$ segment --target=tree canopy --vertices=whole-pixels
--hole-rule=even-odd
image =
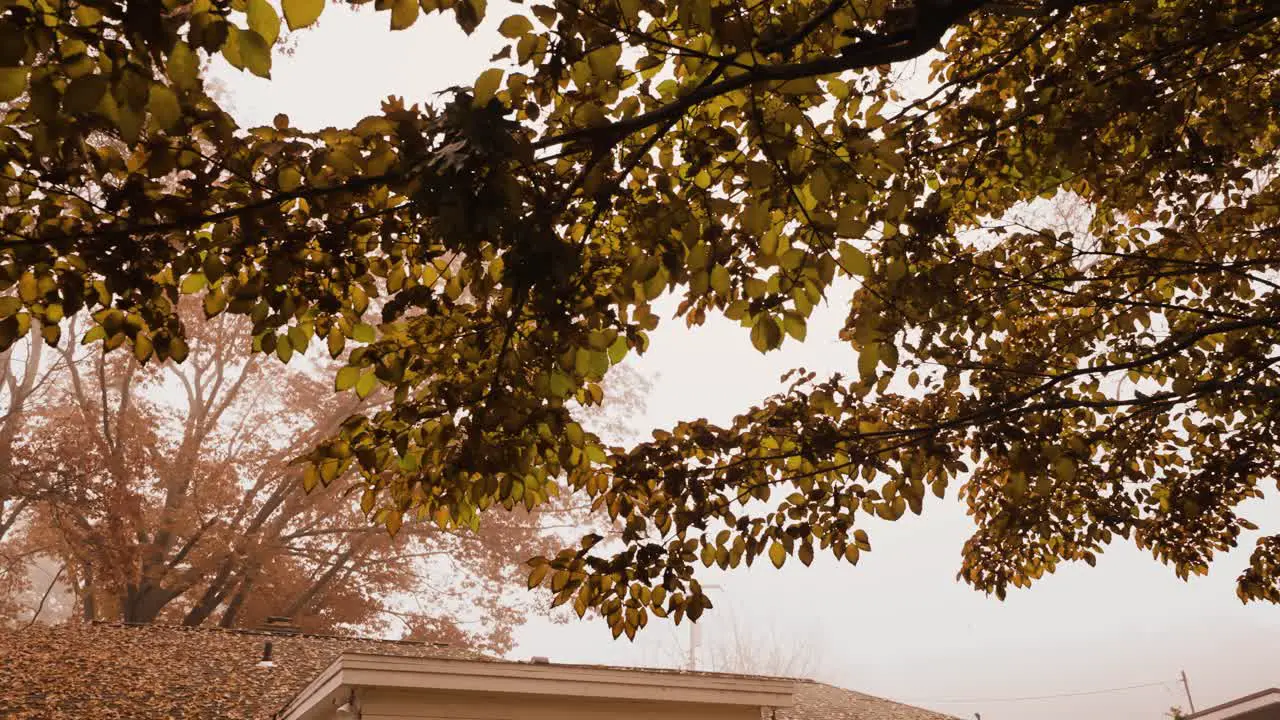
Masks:
[[[184,359],[190,351],[177,300],[195,294],[207,313],[250,317],[254,348],[286,362],[315,345],[344,360],[335,388],[363,396],[382,386],[394,398],[387,409],[354,415],[308,456],[308,489],[355,468],[364,480],[361,510],[394,533],[408,513],[451,527],[475,526],[491,508],[536,507],[562,486],[588,497],[623,526],[617,543],[591,535],[556,556],[534,560],[530,581],[631,636],[654,615],[697,618],[708,605],[695,568],[811,560],[821,551],[854,562],[871,547],[861,519],[920,513],[929,494],[962,498],[978,528],[963,550],[960,578],[998,596],[1125,537],[1188,577],[1254,526],[1237,509],[1277,478],[1280,302],[1277,178],[1280,6],[1268,0],[550,0],[495,18],[484,0],[374,0],[394,31],[444,15],[467,31],[490,22],[507,41],[472,85],[425,106],[394,99],[353,127],[304,132],[280,114],[271,127],[241,129],[205,90],[203,62],[213,54],[264,78],[283,32],[324,20],[325,0],[5,1],[0,16],[0,99],[9,101],[1,138],[0,342],[38,332],[47,342],[94,342],[147,359]],[[578,422],[616,363],[647,348],[659,296],[678,300],[677,318],[695,327],[712,314],[739,321],[761,353],[806,338],[806,319],[837,282],[857,284],[840,339],[858,351],[857,368],[826,379],[798,369],[786,389],[721,426],[692,418],[629,447],[609,447]],[[1264,537],[1239,581],[1240,598],[1280,601],[1280,536]],[[1035,207],[1051,197],[1080,203],[1088,217],[1075,234],[1043,222]],[[64,319],[83,312],[94,324],[83,336],[62,340]]]

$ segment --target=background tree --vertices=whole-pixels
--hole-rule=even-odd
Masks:
[[[198,295],[208,315],[247,315],[257,349],[286,363],[317,340],[346,361],[334,384],[361,397],[384,387],[391,404],[355,414],[313,451],[302,481],[310,488],[359,472],[367,515],[393,531],[418,514],[447,527],[470,527],[494,508],[536,507],[567,485],[622,525],[618,543],[594,535],[534,565],[531,578],[581,613],[597,607],[616,633],[632,635],[654,615],[697,618],[709,605],[694,568],[811,559],[822,551],[854,563],[870,547],[865,518],[896,519],[951,491],[967,504],[978,528],[964,549],[960,577],[998,596],[1126,538],[1188,577],[1255,526],[1237,510],[1277,477],[1278,247],[1275,165],[1280,139],[1277,5],[1257,0],[913,0],[780,0],[751,4],[695,0],[554,0],[494,21],[508,43],[473,85],[426,109],[393,99],[353,128],[303,132],[281,114],[270,127],[241,132],[203,88],[200,59],[219,52],[232,65],[266,77],[282,26],[307,27],[325,10],[322,0],[169,5],[19,0],[3,10],[0,100],[14,99],[0,146],[3,274],[18,293],[0,305],[0,342],[36,331],[55,344],[63,317],[87,308],[96,324],[81,338],[147,361],[190,357],[189,331],[176,309],[180,295]],[[807,336],[806,319],[836,281],[857,283],[841,338],[858,351],[857,371],[822,379],[801,370],[784,390],[721,426],[691,419],[628,447],[609,448],[579,422],[617,362],[648,347],[655,298],[670,294],[691,327],[715,312],[742,323],[762,353]],[[469,33],[486,18],[484,0],[380,2],[394,30],[445,10]],[[1280,600],[1280,535],[1263,537],[1237,588],[1242,599]],[[1088,207],[1087,237],[1056,231],[1019,215],[1039,200],[1067,193]],[[929,58],[927,86],[907,93],[894,65]],[[87,146],[93,132],[119,137],[121,146]]]
[[[521,562],[548,542],[551,523],[570,521],[581,513],[557,515],[551,505],[486,524],[479,532],[443,531],[427,522],[409,522],[394,540],[382,527],[369,524],[349,499],[354,488],[348,476],[308,496],[293,460],[354,411],[376,401],[333,395],[311,366],[282,375],[262,374],[258,357],[248,352],[245,323],[229,317],[207,321],[191,319],[191,355],[184,364],[143,365],[130,355],[77,357],[74,344],[62,348],[44,399],[25,406],[5,459],[32,488],[62,488],[56,495],[15,488],[14,497],[29,509],[20,537],[0,545],[16,557],[53,557],[62,567],[84,617],[230,626],[260,624],[268,615],[288,615],[309,631],[329,631],[356,626],[504,650],[526,610],[498,588],[519,583]],[[46,377],[33,371],[23,378]]]

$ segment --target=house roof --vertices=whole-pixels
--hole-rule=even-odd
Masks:
[[[1280,705],[1280,688],[1267,688],[1185,716],[1186,720],[1200,719],[1205,720],[1226,720],[1230,718],[1238,718],[1242,720],[1248,720],[1252,718],[1273,717]]]
[[[476,654],[434,644],[287,634],[277,632],[155,626],[74,623],[65,625],[37,625],[15,632],[0,633],[0,718],[87,718],[145,720],[149,718],[255,720],[269,717],[344,651],[427,657],[476,658]],[[272,642],[273,667],[258,667],[266,641]]]
[[[473,652],[438,644],[285,633],[277,631],[233,630],[157,625],[139,626],[107,623],[71,624],[54,626],[38,625],[0,635],[0,718],[51,720],[91,717],[102,720],[197,719],[216,717],[232,720],[269,720],[343,653],[500,662]],[[776,720],[951,720],[948,716],[820,683],[801,681],[797,686],[794,706],[776,712]],[[259,667],[265,642],[272,642],[272,667]]]
[[[777,720],[956,720],[951,716],[826,684],[802,680],[797,689],[794,706],[778,713]]]

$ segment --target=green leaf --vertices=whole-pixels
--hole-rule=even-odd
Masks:
[[[325,6],[324,0],[282,0],[282,6],[287,24],[290,30],[295,30],[312,25],[321,15]]]
[[[247,17],[249,28],[260,35],[268,45],[273,45],[278,38],[280,30],[280,19],[274,7],[266,0],[248,0]]]
[[[21,96],[26,89],[29,72],[29,68],[23,67],[12,67],[10,68],[0,68],[0,103],[13,100]]]
[[[0,317],[8,317],[13,315],[22,309],[23,304],[20,298],[10,295],[0,297]]]
[[[483,106],[493,99],[500,87],[504,71],[498,68],[490,68],[482,73],[477,79],[474,86],[474,101],[477,106]]]
[[[517,38],[535,29],[532,23],[527,17],[520,15],[513,15],[504,19],[498,28],[498,32],[508,38]]]
[[[366,323],[357,323],[352,327],[351,338],[359,342],[366,343],[374,343],[376,340],[376,333],[375,328]]]

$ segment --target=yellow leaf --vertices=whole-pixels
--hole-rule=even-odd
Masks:
[[[182,118],[181,108],[176,94],[168,87],[159,83],[154,83],[151,89],[149,97],[149,109],[156,126],[162,130],[170,130],[177,126]]]
[[[770,560],[776,568],[781,568],[785,562],[786,556],[786,550],[782,543],[774,541],[770,547],[768,552]]]
[[[780,345],[782,338],[782,332],[776,320],[770,315],[764,313],[756,322],[751,331],[751,340],[756,349],[763,353],[776,348]]]
[[[37,280],[34,274],[28,271],[21,276],[18,284],[20,297],[24,302],[29,304],[35,302],[38,298]]]
[[[279,35],[280,18],[275,9],[267,0],[248,0],[247,17],[249,28],[256,32],[270,45],[274,44]]]
[[[535,588],[542,583],[549,570],[549,565],[545,563],[541,563],[533,567],[528,578],[527,584],[529,589]]]
[[[253,30],[240,32],[241,48],[241,54],[246,68],[255,75],[265,78],[270,78],[270,71],[272,58],[271,53],[271,47],[261,35]]]
[[[840,243],[839,250],[841,265],[844,270],[852,274],[865,277],[869,275],[871,270],[869,260],[865,253],[856,247],[849,243]]]
[[[183,294],[193,294],[207,286],[207,277],[202,273],[195,273],[186,277],[181,284],[180,289]]]
[[[522,15],[512,15],[503,20],[498,29],[499,33],[508,38],[517,38],[534,29],[531,21],[526,17]]]
[[[483,106],[489,103],[495,96],[500,86],[505,71],[497,68],[492,68],[483,72],[477,79],[474,86],[474,97],[476,106]]]
[[[1071,458],[1065,456],[1056,461],[1054,468],[1055,475],[1064,482],[1070,483],[1075,479],[1077,468],[1075,461]]]
[[[611,80],[617,75],[617,64],[621,57],[622,47],[616,44],[597,49],[588,54],[586,58],[592,72],[596,78],[603,80]]]
[[[200,62],[197,55],[188,44],[178,40],[170,54],[167,66],[167,74],[175,86],[181,88],[190,88],[197,85]]]
[[[420,7],[417,0],[394,0],[391,10],[391,19],[390,26],[392,30],[400,30],[405,29],[413,25],[416,21],[418,17]]]
[[[730,277],[726,268],[722,265],[717,264],[712,269],[710,275],[710,284],[713,290],[718,294],[722,296],[728,296],[730,291]]]
[[[12,100],[20,96],[26,89],[29,71],[27,67],[14,67],[10,68],[0,68],[0,102]]]
[[[876,343],[868,343],[859,350],[858,367],[860,374],[863,379],[868,379],[874,377],[876,369],[879,363],[879,345]]]
[[[779,93],[797,95],[808,95],[821,94],[821,89],[816,79],[812,77],[805,77],[782,82],[776,88]]]
[[[311,25],[320,17],[325,5],[324,0],[282,0],[282,5],[286,21],[290,30],[294,30]]]
[[[301,173],[295,168],[290,166],[281,169],[278,174],[278,183],[281,190],[287,192],[294,190],[301,185]]]

